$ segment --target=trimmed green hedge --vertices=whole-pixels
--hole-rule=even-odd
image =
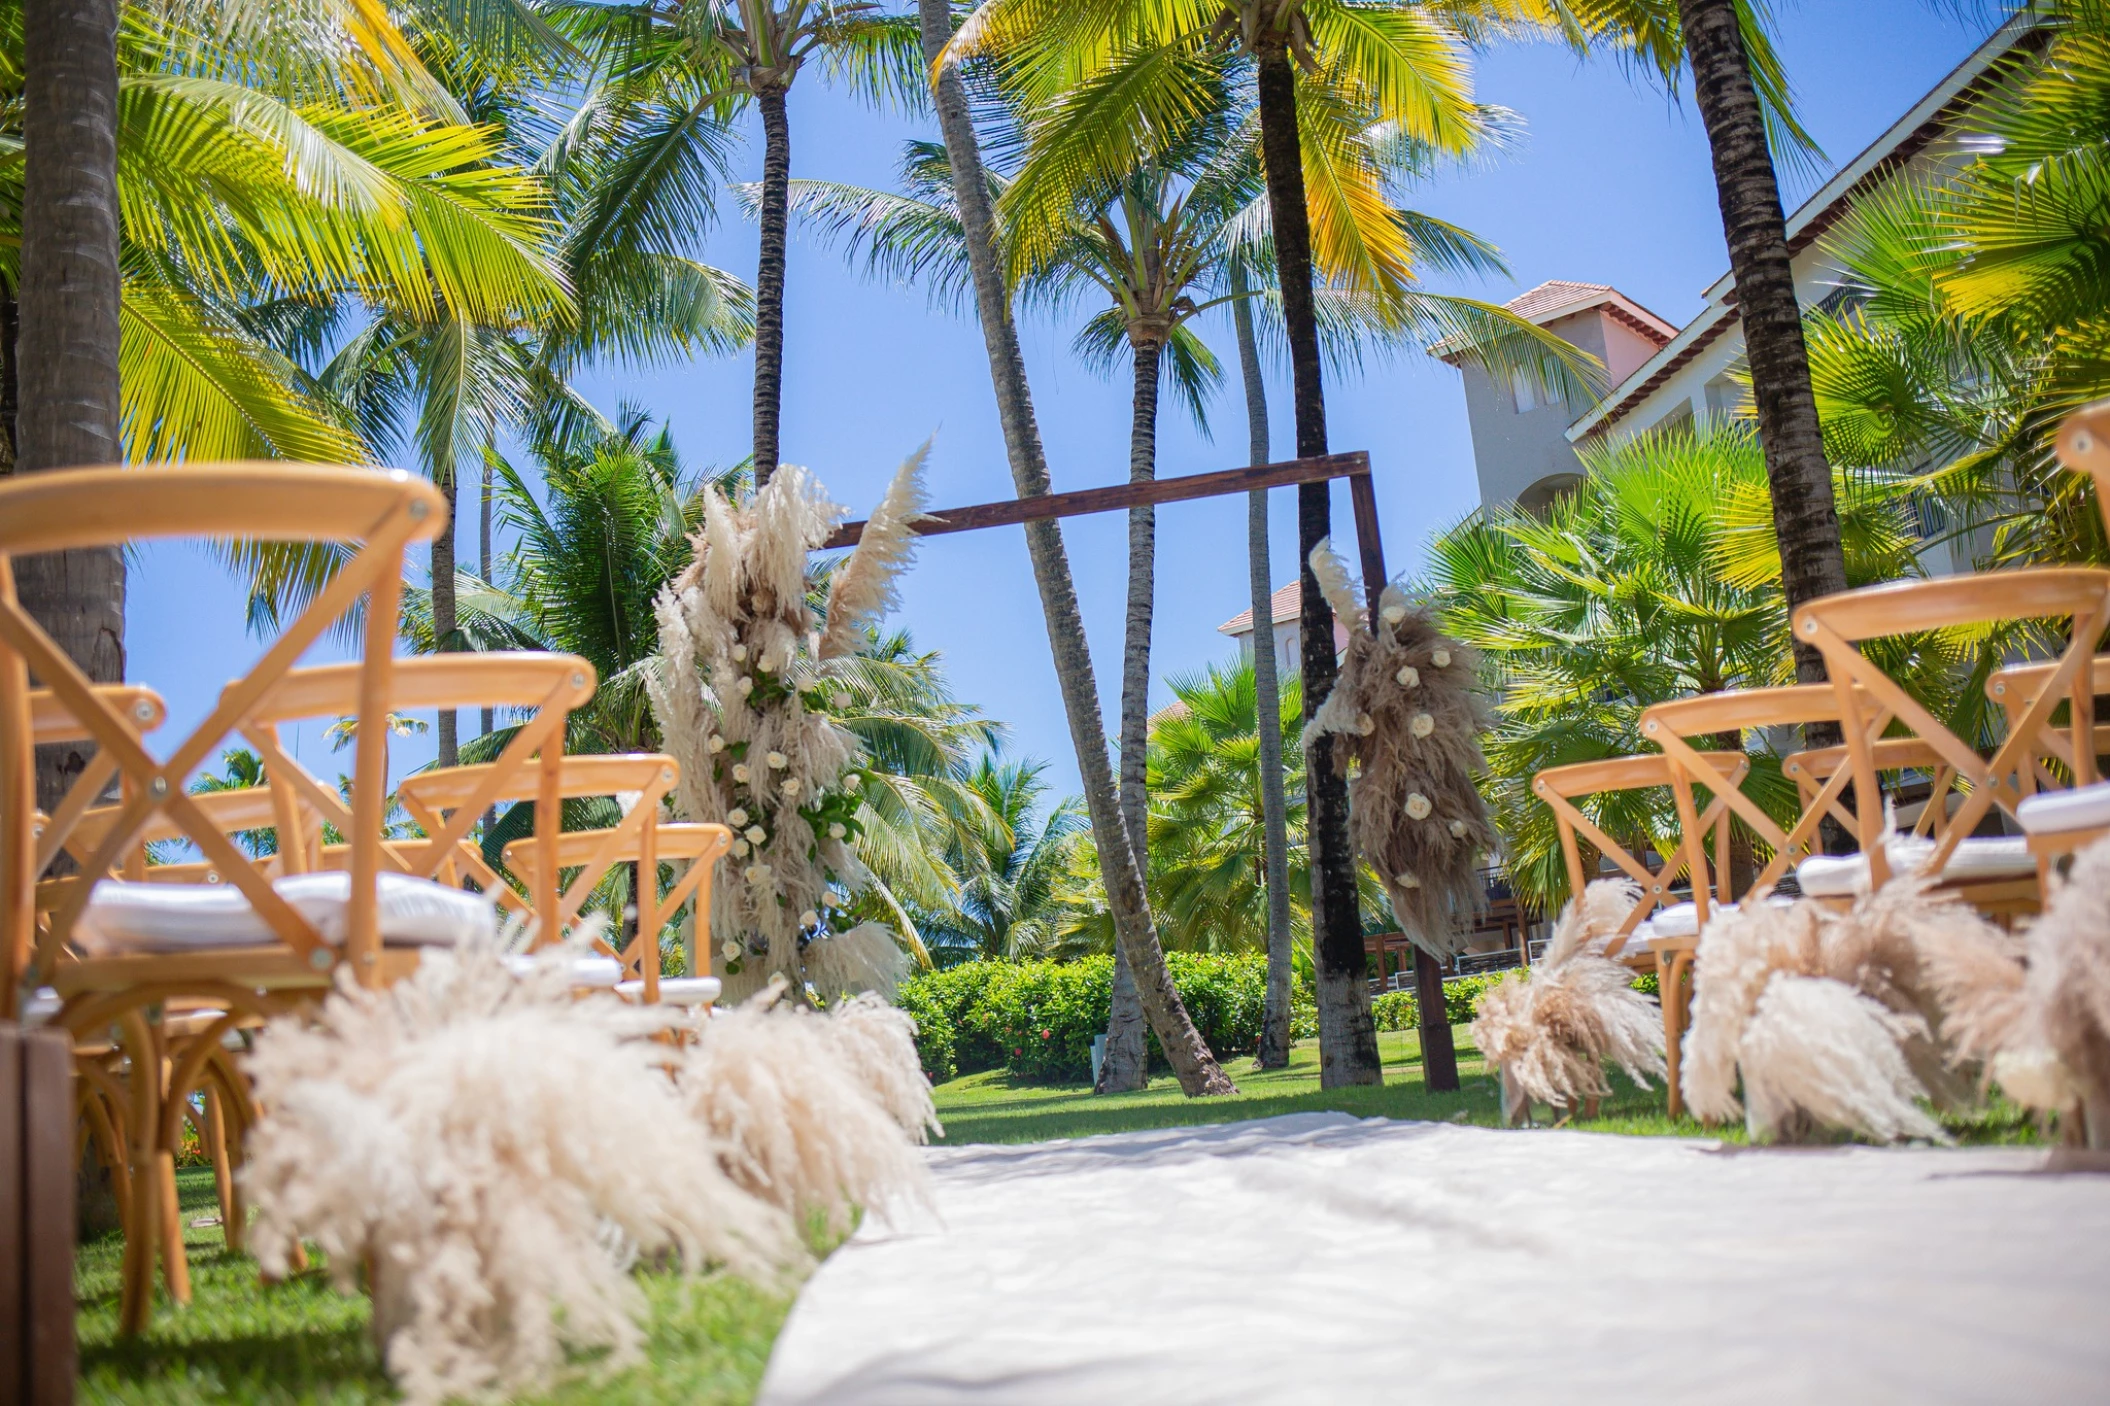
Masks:
[[[918,1050],[926,1073],[936,1081],[1000,1067],[1029,1080],[1068,1083],[1089,1080],[1092,1039],[1105,1031],[1110,1007],[1113,958],[1102,955],[1066,963],[977,961],[913,977],[901,987],[898,1004],[918,1021]],[[1265,1004],[1266,966],[1262,956],[1174,953],[1166,956],[1171,975],[1200,1033],[1220,1060],[1256,1052]],[[1315,1033],[1315,1017],[1309,991],[1293,991],[1292,1034],[1301,1039]],[[1153,1067],[1166,1067],[1154,1035],[1148,1044]]]
[[[1443,983],[1447,1020],[1452,1025],[1467,1024],[1474,1018],[1480,995],[1501,980],[1505,973],[1495,972],[1448,979]],[[1395,991],[1379,995],[1372,1000],[1373,1017],[1377,1030],[1392,1032],[1416,1030],[1421,1022],[1416,994],[1410,991]]]
[[[1446,1011],[1451,1025],[1467,1024],[1475,1018],[1480,997],[1517,968],[1507,970],[1449,979],[1444,984]],[[1372,1000],[1373,1018],[1379,1031],[1407,1031],[1419,1028],[1418,1003],[1414,992],[1401,991],[1382,994]],[[1654,972],[1636,978],[1633,983],[1635,989],[1650,995],[1657,993],[1657,977]]]

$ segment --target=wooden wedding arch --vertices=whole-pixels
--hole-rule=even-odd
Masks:
[[[1387,582],[1369,455],[1364,451],[1351,451],[1254,466],[1002,500],[928,513],[913,526],[917,535],[928,536],[1078,516],[1341,479],[1348,480],[1359,558],[1369,609],[1375,615],[1378,594]],[[1449,1091],[1459,1088],[1455,1045],[1445,1013],[1440,963],[1419,945],[1415,946],[1415,976],[1425,1077],[1430,1090]],[[860,541],[865,522],[845,522],[823,545],[823,550],[854,547]]]

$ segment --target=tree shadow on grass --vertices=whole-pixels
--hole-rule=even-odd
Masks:
[[[363,1322],[350,1322],[335,1328],[289,1329],[175,1341],[156,1332],[137,1338],[82,1348],[81,1371],[85,1384],[101,1377],[118,1383],[189,1382],[207,1399],[219,1394],[242,1400],[309,1399],[319,1394],[338,1400],[367,1395],[386,1399],[390,1387]]]

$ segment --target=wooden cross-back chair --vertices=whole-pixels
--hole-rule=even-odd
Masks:
[[[1633,963],[1648,960],[1644,943],[1625,942],[1660,910],[1672,907],[1672,890],[1681,873],[1691,878],[1695,903],[1704,903],[1708,872],[1703,855],[1684,843],[1655,871],[1592,821],[1577,803],[1588,797],[1672,787],[1676,776],[1666,756],[1640,755],[1548,768],[1533,776],[1533,791],[1554,813],[1571,895],[1579,898],[1590,876],[1585,873],[1579,840],[1586,839],[1601,855],[1641,888],[1641,901],[1630,912],[1608,954]],[[1748,760],[1739,752],[1701,754],[1701,765],[1710,766],[1723,792],[1732,794],[1748,768]],[[1702,829],[1719,826],[1718,842],[1727,845],[1727,802],[1720,794],[1693,823]]]
[[[1924,864],[1936,872],[1946,871],[1959,848],[1996,804],[2013,814],[2035,789],[2037,764],[2054,711],[2062,699],[2069,705],[2071,733],[2091,743],[2072,749],[2076,784],[2095,782],[2092,657],[2110,621],[2110,571],[2079,567],[2049,567],[1890,584],[1851,591],[1804,604],[1792,616],[1797,638],[1818,648],[1840,699],[1841,722],[1856,796],[1878,796],[1877,719],[1887,714],[1953,770],[1953,784],[1967,792]],[[2070,643],[2050,668],[2038,697],[2013,718],[2008,736],[1988,759],[1960,738],[1861,652],[1861,643],[1912,633],[2021,620],[2065,621]],[[1879,805],[1862,804],[1857,807],[1857,838],[1869,868],[1871,887],[1881,887],[1891,875],[1882,840],[1885,818]]]
[[[1856,857],[1835,858],[1821,855],[1821,823],[1829,816],[1858,837],[1862,820],[1845,799],[1881,793],[1853,791],[1849,750],[1842,745],[1791,752],[1781,760],[1783,772],[1797,787],[1800,809],[1785,827],[1742,790],[1724,797],[1733,813],[1771,853],[1738,893],[1728,872],[1718,872],[1714,891],[1728,901],[1763,900],[1792,872],[1804,894],[1841,902],[1868,884],[1868,867]],[[1643,711],[1642,732],[1672,759],[1690,863],[1704,862],[1693,826],[1693,789],[1712,767],[1695,748],[1697,742],[1770,729],[1847,724],[1837,687],[1827,683],[1727,691],[1658,703]],[[1893,717],[1864,690],[1857,689],[1858,723],[1878,772],[1927,771],[1932,778],[1930,798],[1913,829],[1945,839],[1955,769],[1942,752],[1919,738],[1882,738]],[[1957,881],[2011,880],[2029,872],[2019,853],[1980,846],[1949,859]],[[1989,903],[2012,901],[2022,895],[1985,892],[1972,895]],[[1698,916],[1702,928],[1710,915],[1703,909]]]
[[[424,837],[384,842],[383,861],[395,871],[456,886],[466,877],[503,908],[522,912],[527,906],[489,865],[467,835],[485,809],[533,778],[565,766],[562,749],[568,717],[592,698],[597,682],[593,666],[576,655],[535,652],[493,652],[426,656],[397,660],[389,693],[389,711],[396,714],[451,709],[488,708],[525,711],[497,760],[475,768],[479,791],[445,820],[415,806],[416,788],[397,792],[406,809],[427,831]],[[304,806],[343,831],[350,811],[335,789],[310,775],[286,749],[279,731],[287,723],[342,716],[354,710],[358,665],[340,663],[295,671],[257,705],[242,730],[272,776],[283,775]],[[349,845],[324,845],[319,826],[307,832],[296,862],[310,870],[339,870],[350,860]],[[562,817],[537,815],[538,832],[555,836]]]
[[[2037,863],[2040,882],[2048,885],[2053,865],[2062,857],[2110,833],[2110,783],[2096,778],[2095,758],[2101,751],[2099,733],[2096,747],[2077,746],[2060,759],[2066,763],[2075,783],[2064,790],[2041,790],[2022,799],[2015,811]],[[2110,399],[2077,410],[2063,423],[2055,445],[2059,460],[2068,470],[2088,474],[2094,482],[2099,509],[2110,531]],[[2104,691],[2103,660],[2097,659],[2089,681],[2076,681],[2074,693]],[[2026,679],[2036,690],[2057,689],[2059,685],[2031,670]],[[2068,735],[2076,740],[2085,736],[2078,713],[2069,720]]]
[[[567,859],[554,866],[536,865],[528,887],[536,930],[534,946],[554,944],[577,917],[591,891],[618,861],[638,858],[641,846],[656,841],[662,801],[679,781],[678,762],[662,753],[554,755],[531,777],[505,774],[491,763],[428,770],[405,778],[397,790],[405,809],[431,833],[462,829],[488,806],[527,800],[535,804],[538,848],[558,847],[557,817],[565,800],[628,797],[632,802],[616,826],[577,833],[593,837],[590,843],[572,842],[580,872],[568,886],[561,883],[559,870],[572,864]]]
[[[233,463],[59,471],[20,476],[0,485],[0,807],[0,1008],[13,1010],[20,981],[50,982],[65,1002],[56,1019],[81,1045],[113,1030],[128,1070],[131,1205],[119,1313],[121,1330],[136,1332],[148,1319],[157,1252],[179,1301],[189,1294],[167,1126],[171,1045],[154,1018],[179,999],[203,1000],[222,1012],[179,1058],[204,1062],[231,1023],[284,1009],[286,987],[320,987],[340,961],[370,984],[415,964],[416,952],[383,952],[378,904],[386,761],[381,728],[362,729],[355,756],[350,869],[334,944],[251,864],[183,784],[323,633],[364,607],[357,712],[379,719],[388,693],[406,546],[435,536],[447,523],[444,500],[430,484],[402,473],[307,465]],[[353,549],[336,574],[164,762],[146,751],[138,717],[93,685],[18,602],[11,563],[16,556],[180,538],[340,545]],[[54,853],[115,777],[124,799],[80,868],[89,878],[122,869],[146,826],[165,816],[245,900],[245,917],[264,926],[266,940],[170,951],[146,947],[97,956],[68,954],[71,933],[107,885],[80,882],[57,903],[42,934],[35,927],[39,852]],[[35,833],[31,682],[49,691],[97,748],[95,759]]]
[[[565,891],[564,910],[569,919],[613,864],[627,862],[637,865],[637,933],[617,956],[624,969],[617,993],[652,1004],[663,1000],[682,1005],[707,1005],[719,995],[720,983],[708,974],[713,955],[707,931],[713,869],[732,844],[732,833],[725,825],[663,821],[649,814],[625,836],[618,828],[567,832],[557,841],[557,868],[577,870]],[[698,972],[688,978],[663,978],[657,936],[693,896],[699,924]],[[505,864],[532,890],[542,885],[543,840],[535,838],[512,841],[504,849]],[[661,863],[686,866],[663,892],[657,878]],[[642,796],[630,814],[646,808]]]
[[[1694,840],[1714,831],[1719,872],[1727,873],[1729,797],[1735,794],[1750,765],[1742,752],[1695,753],[1695,764],[1709,769],[1715,794],[1707,808],[1681,823],[1681,842],[1655,872],[1588,818],[1576,802],[1590,796],[1674,787],[1678,773],[1670,756],[1642,755],[1551,768],[1534,775],[1533,790],[1555,814],[1572,896],[1580,898],[1586,883],[1578,837],[1584,838],[1640,887],[1641,895],[1605,954],[1639,971],[1656,973],[1666,1042],[1668,1109],[1674,1117],[1682,1107],[1678,1084],[1680,1032],[1684,1005],[1679,995],[1692,958],[1694,937],[1708,898],[1709,873],[1703,851]],[[1693,899],[1673,905],[1673,887],[1681,872],[1689,877]]]
[[[95,469],[23,475],[0,487],[0,692],[21,694],[31,673],[79,720],[98,746],[98,760],[54,812],[43,842],[64,844],[70,815],[89,806],[114,771],[129,792],[116,819],[81,868],[91,875],[113,870],[150,819],[163,814],[235,885],[278,940],[285,969],[319,974],[339,957],[312,923],[270,887],[182,784],[244,720],[251,709],[323,633],[365,605],[361,702],[378,706],[387,693],[406,545],[433,537],[446,523],[445,502],[430,485],[409,475],[320,466],[236,463],[138,469]],[[20,555],[172,538],[344,544],[357,549],[329,583],[164,763],[146,751],[136,725],[111,706],[15,599],[11,559]],[[381,964],[374,879],[380,864],[380,815],[350,833],[355,856],[341,952],[366,980],[376,978]],[[29,943],[34,855],[27,843],[11,847],[5,868],[10,985]],[[385,752],[377,729],[361,737],[353,767],[360,802],[377,807],[386,791]],[[66,897],[34,959],[45,972],[97,887],[83,884]],[[26,727],[9,749],[31,745]]]

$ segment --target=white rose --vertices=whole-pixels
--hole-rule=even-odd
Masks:
[[[730,651],[732,659],[737,662],[744,662],[748,655],[748,650],[744,643],[735,643]]]
[[[724,959],[728,961],[738,960],[742,953],[742,949],[739,943],[728,939],[721,948],[721,953]]]
[[[1426,796],[1417,792],[1409,794],[1405,806],[1406,812],[1410,818],[1418,820],[1427,818],[1432,809],[1432,804]]]
[[[742,676],[736,686],[738,693],[744,697],[751,695],[755,686],[753,678]]]
[[[783,770],[788,764],[788,760],[784,753],[772,751],[766,754],[767,765],[772,769]]]
[[[1396,625],[1406,618],[1407,610],[1403,605],[1392,603],[1384,606],[1380,612],[1382,620],[1389,624]]]
[[[1440,668],[1448,668],[1451,662],[1451,655],[1449,649],[1440,647],[1432,652],[1431,661],[1434,666]]]
[[[843,901],[840,895],[831,890],[823,895],[822,901],[824,906],[831,909],[841,906]]]
[[[774,673],[777,666],[773,657],[768,654],[764,654],[757,659],[757,668],[761,673]]]
[[[758,825],[749,827],[744,833],[746,838],[750,843],[758,845],[763,843],[766,838],[766,831]]]
[[[1422,885],[1418,877],[1410,873],[1403,872],[1395,876],[1395,885],[1404,890],[1412,890],[1417,889]]]
[[[735,858],[744,858],[749,851],[748,842],[743,838],[736,837],[730,846],[730,851]]]
[[[749,818],[748,813],[744,808],[735,807],[728,814],[728,820],[731,826],[737,829],[745,825]]]
[[[1399,669],[1395,675],[1397,683],[1405,688],[1413,688],[1418,686],[1420,679],[1418,670],[1409,664]]]
[[[1469,830],[1468,824],[1463,819],[1451,821],[1449,829],[1452,835],[1457,838],[1464,838]]]
[[[751,774],[749,767],[744,763],[736,763],[732,771],[733,778],[736,783],[744,784],[749,781]]]
[[[722,735],[712,734],[708,739],[707,748],[710,753],[717,754],[725,750],[726,742]]]
[[[800,792],[802,788],[797,778],[787,778],[782,784],[782,793],[789,798],[795,798]]]
[[[820,920],[818,914],[814,911],[809,909],[802,912],[799,916],[799,922],[802,927],[813,927],[818,925]]]
[[[840,840],[846,838],[847,832],[845,826],[839,822],[829,824],[828,834],[831,839]]]
[[[1410,732],[1414,738],[1425,738],[1433,733],[1435,726],[1435,721],[1431,713],[1425,712],[1419,712],[1412,718],[1410,725]]]
[[[843,783],[844,789],[853,792],[859,789],[861,785],[861,776],[853,772],[846,776]]]
[[[1362,736],[1371,736],[1376,730],[1375,720],[1367,713],[1358,714],[1355,731]]]

